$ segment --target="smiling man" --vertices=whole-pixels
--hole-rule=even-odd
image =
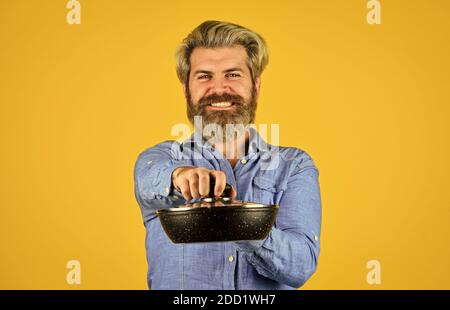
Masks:
[[[147,233],[146,238],[147,259],[149,268],[147,277],[149,288],[156,289],[294,289],[303,285],[316,270],[320,247],[321,207],[318,172],[311,157],[304,151],[291,147],[278,147],[267,144],[256,131],[253,126],[261,84],[261,75],[268,61],[267,47],[262,37],[253,31],[235,24],[216,21],[206,21],[193,30],[183,41],[176,54],[178,76],[182,84],[187,103],[187,116],[195,126],[195,133],[184,142],[166,141],[147,149],[139,156],[135,168],[135,195],[141,209]],[[280,206],[275,224],[266,239],[253,241],[173,244],[167,237],[156,214],[157,209],[170,208],[209,195],[210,178],[215,180],[214,195],[221,196],[227,182],[233,187],[232,196],[240,200],[269,204],[276,204]]]

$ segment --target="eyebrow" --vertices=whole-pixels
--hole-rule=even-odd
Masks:
[[[221,72],[226,73],[237,71],[242,72],[244,71],[239,67],[232,67],[234,68],[227,69]],[[192,74],[196,75],[200,73],[206,74],[210,74],[214,73],[212,71],[204,70],[197,70]]]

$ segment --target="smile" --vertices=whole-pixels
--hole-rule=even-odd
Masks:
[[[213,103],[208,105],[208,106],[218,108],[227,108],[232,106],[235,104],[232,102],[219,102],[217,103]]]

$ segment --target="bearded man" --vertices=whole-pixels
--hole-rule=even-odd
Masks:
[[[264,141],[253,126],[261,84],[261,75],[268,62],[268,51],[264,39],[253,31],[239,25],[217,21],[206,21],[193,30],[183,41],[176,54],[176,69],[186,98],[188,119],[194,124],[195,133],[184,142],[169,141],[163,142],[144,151],[138,158],[134,173],[136,198],[140,207],[146,231],[146,245],[148,268],[147,280],[150,289],[259,289],[269,290],[284,289],[295,289],[303,285],[316,270],[320,249],[321,203],[317,169],[311,157],[305,152],[297,148],[272,146]],[[240,200],[280,206],[275,223],[266,240],[173,244],[166,235],[156,214],[156,210],[180,205],[210,194],[210,180],[214,178],[214,195],[220,196],[228,182],[232,187],[232,196]]]

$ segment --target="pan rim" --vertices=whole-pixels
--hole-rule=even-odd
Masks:
[[[253,204],[255,205],[244,206],[246,205],[231,205],[223,206],[191,207],[176,207],[164,209],[159,209],[155,211],[157,215],[168,213],[197,213],[216,212],[214,211],[222,212],[227,210],[240,211],[261,211],[274,210],[279,209],[279,206],[277,205]]]

